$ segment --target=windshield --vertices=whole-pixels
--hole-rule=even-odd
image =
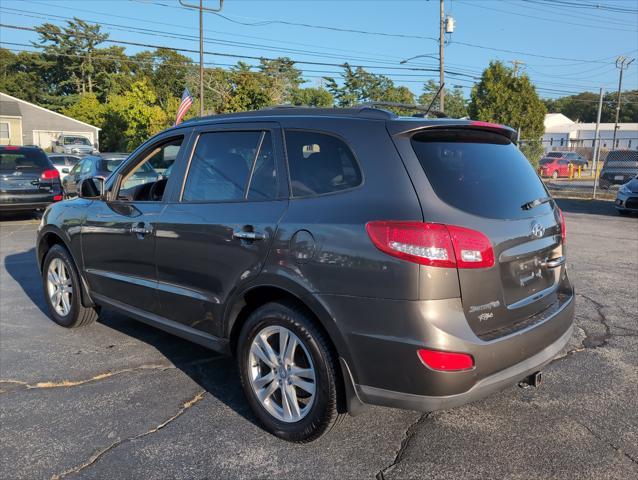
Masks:
[[[64,137],[64,145],[84,145],[91,146],[91,144],[88,138],[79,136],[66,136],[68,137]]]
[[[0,170],[5,171],[10,171],[34,169],[42,170],[43,169],[50,168],[50,163],[43,151],[36,149],[8,149],[0,148]]]
[[[508,219],[524,218],[549,211],[550,207],[546,204],[527,211],[520,207],[524,204],[549,195],[529,162],[516,146],[504,136],[495,133],[463,129],[428,130],[412,136],[411,143],[429,181],[438,197],[449,205],[469,213],[489,218]]]

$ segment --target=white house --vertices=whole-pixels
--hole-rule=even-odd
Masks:
[[[546,151],[558,150],[562,147],[593,147],[596,127],[596,123],[583,123],[575,122],[564,115],[559,113],[550,113],[544,117],[545,133],[543,137],[543,145]],[[638,149],[638,123],[619,123],[616,138],[616,145],[613,145],[614,123],[600,123],[599,135],[602,148],[613,149]]]

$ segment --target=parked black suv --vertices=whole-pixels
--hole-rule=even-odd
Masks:
[[[629,181],[638,174],[638,150],[615,150],[609,152],[603,164],[598,181],[599,188],[603,189],[607,189],[612,185],[621,185]]]
[[[281,108],[197,119],[160,133],[136,150],[106,181],[95,177],[81,182],[79,198],[51,207],[45,214],[37,239],[37,256],[52,318],[62,326],[75,327],[95,321],[102,306],[110,308],[213,349],[236,355],[247,401],[269,431],[290,441],[309,441],[326,432],[342,412],[357,413],[365,403],[429,411],[461,405],[533,376],[561,350],[572,334],[574,295],[565,267],[565,227],[562,215],[529,163],[513,143],[515,130],[498,125],[467,120],[403,118],[379,109],[365,107],[348,109]],[[130,181],[144,165],[165,165],[163,152],[179,149],[169,177],[141,184]]]
[[[44,210],[49,204],[62,200],[62,192],[59,173],[43,151],[38,147],[6,146],[0,146],[0,212],[22,212],[38,210]]]

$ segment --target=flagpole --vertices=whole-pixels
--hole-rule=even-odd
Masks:
[[[200,64],[199,79],[200,117],[204,116],[204,47],[203,34],[204,36],[203,27],[203,11],[218,12],[222,10],[224,0],[219,0],[219,7],[216,9],[207,8],[203,7],[203,0],[200,0],[198,5],[191,4],[187,3],[183,0],[179,0],[179,3],[184,7],[199,10],[199,30],[200,36],[199,40],[200,48]]]

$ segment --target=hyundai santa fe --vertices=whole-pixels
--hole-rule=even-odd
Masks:
[[[507,127],[478,121],[401,117],[378,108],[321,109],[289,107],[195,119],[162,132],[140,147],[109,176],[85,179],[79,186],[79,197],[51,206],[44,214],[37,236],[37,258],[52,319],[66,328],[87,325],[98,318],[101,308],[108,308],[220,352],[235,355],[247,402],[268,431],[289,441],[306,442],[322,436],[344,413],[358,414],[366,404],[430,411],[462,405],[522,381],[539,378],[537,373],[566,345],[573,328],[574,294],[566,269],[564,217],[530,164],[513,142],[517,132]],[[140,184],[135,174],[146,166],[165,169],[164,174]]]

